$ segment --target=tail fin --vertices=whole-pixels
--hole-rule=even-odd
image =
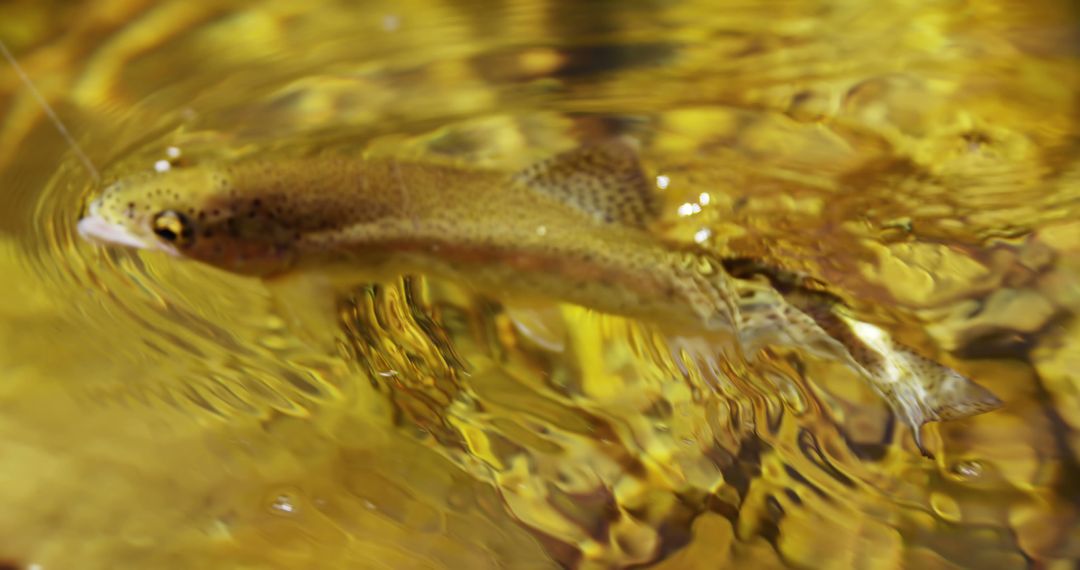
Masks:
[[[883,329],[852,317],[839,299],[827,293],[803,285],[801,276],[767,267],[745,260],[729,260],[724,264],[735,277],[745,277],[755,274],[767,277],[772,286],[742,280],[738,281],[740,338],[751,347],[764,339],[776,340],[778,331],[781,339],[825,356],[836,357],[846,362],[862,374],[901,419],[910,426],[920,450],[929,456],[921,441],[921,426],[927,422],[965,418],[996,409],[1002,402],[990,392],[952,369],[924,357],[895,341]]]
[[[842,306],[831,306],[826,320],[837,323],[827,329],[846,347],[854,360],[859,363],[867,378],[889,403],[891,408],[912,428],[916,442],[923,453],[929,455],[922,443],[920,429],[925,422],[966,418],[999,408],[1002,402],[988,390],[948,367],[926,358],[894,340],[880,328],[847,315]]]

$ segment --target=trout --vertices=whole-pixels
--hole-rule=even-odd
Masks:
[[[647,230],[659,212],[657,197],[632,147],[621,141],[604,141],[560,154],[514,173],[426,161],[332,155],[297,157],[265,155],[136,174],[109,185],[88,206],[77,232],[95,243],[161,251],[235,273],[269,279],[304,270],[350,270],[398,273],[419,272],[455,279],[485,293],[544,297],[690,331],[726,331],[748,355],[767,345],[786,345],[842,361],[862,376],[912,430],[917,446],[927,455],[920,434],[924,422],[963,418],[998,408],[1001,403],[993,394],[952,369],[924,357],[893,340],[885,330],[856,318],[838,297],[807,286],[806,277],[749,260],[729,260],[691,244],[669,243]]]

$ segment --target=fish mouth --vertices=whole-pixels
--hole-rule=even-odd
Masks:
[[[122,227],[115,225],[96,215],[89,215],[79,220],[76,228],[81,238],[89,242],[99,245],[118,245],[131,248],[146,249],[147,245],[144,241]]]
[[[77,222],[77,232],[83,240],[97,245],[112,246],[120,246],[133,249],[160,250],[175,256],[179,253],[170,246],[154,241],[148,241],[121,225],[110,222],[98,213],[97,202],[91,204],[87,214]]]

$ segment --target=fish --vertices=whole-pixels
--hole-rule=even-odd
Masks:
[[[238,274],[273,280],[296,272],[319,271],[380,275],[419,273],[451,278],[485,293],[554,299],[683,330],[730,334],[744,354],[751,355],[770,345],[786,345],[845,363],[867,382],[911,429],[918,448],[928,457],[920,432],[926,422],[965,418],[999,408],[1002,401],[969,378],[898,343],[882,328],[859,319],[838,296],[826,292],[808,277],[750,259],[724,258],[695,244],[672,243],[649,230],[661,214],[658,196],[631,141],[616,139],[586,143],[515,172],[429,160],[322,153],[299,157],[273,154],[199,163],[124,177],[108,185],[90,202],[76,228],[81,237],[98,244],[157,251]]]

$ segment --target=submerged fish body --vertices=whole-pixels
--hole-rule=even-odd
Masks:
[[[612,313],[654,317],[720,329],[732,322],[731,293],[718,261],[669,247],[641,229],[656,211],[647,183],[631,153],[605,145],[575,154],[568,181],[556,175],[564,160],[556,160],[510,177],[505,173],[418,162],[409,163],[386,159],[355,160],[334,156],[292,160],[267,158],[142,174],[113,184],[91,204],[79,227],[80,233],[95,241],[157,250],[210,264],[231,272],[269,277],[313,267],[345,268],[383,273],[416,270],[464,279],[480,289],[564,299]],[[599,190],[628,187],[637,197],[614,194],[608,202]],[[566,183],[592,193],[559,192],[559,185]]]
[[[666,244],[644,229],[656,214],[655,197],[631,147],[619,141],[579,148],[513,174],[429,163],[327,156],[292,159],[260,158],[220,164],[206,164],[125,178],[106,189],[79,223],[79,233],[91,240],[130,247],[156,249],[238,273],[270,277],[312,267],[397,272],[420,271],[462,280],[481,290],[560,299],[602,311],[684,328],[733,333],[748,353],[765,344],[789,344],[844,361],[861,374],[919,436],[919,426],[928,421],[965,417],[996,408],[1000,404],[992,394],[954,371],[896,344],[883,330],[853,318],[836,298],[806,288],[797,275],[751,263],[733,263],[684,245]]]

